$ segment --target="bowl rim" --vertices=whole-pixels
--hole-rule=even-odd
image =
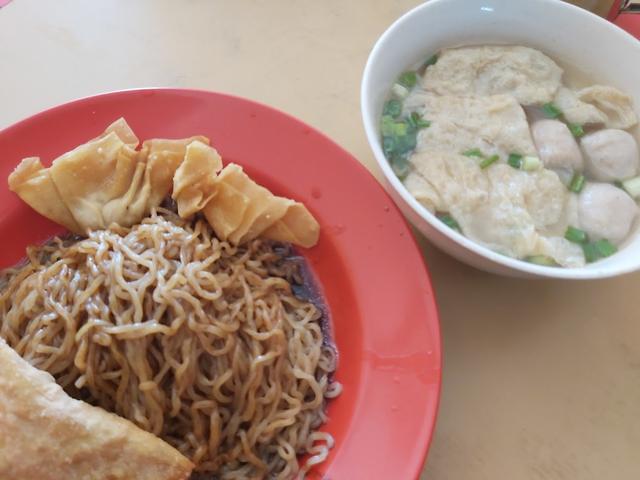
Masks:
[[[416,15],[421,15],[443,3],[461,3],[465,0],[431,0],[409,10],[393,22],[377,39],[368,57],[362,76],[360,94],[361,114],[367,140],[373,152],[376,162],[383,173],[387,184],[397,193],[413,212],[450,241],[459,245],[477,256],[482,257],[501,267],[530,276],[574,280],[589,280],[613,277],[630,273],[640,269],[640,255],[636,262],[599,266],[597,262],[588,267],[563,268],[537,265],[500,254],[470,239],[445,225],[414,198],[394,173],[382,150],[372,104],[373,95],[371,85],[373,76],[372,72],[374,65],[385,50],[388,39],[403,28],[406,22]],[[581,15],[585,21],[595,22],[607,27],[611,34],[619,36],[619,41],[633,42],[640,48],[640,42],[629,33],[605,19],[587,10],[566,2],[555,0],[526,0],[532,3],[536,2],[545,8],[554,8],[567,11],[574,15]],[[640,236],[640,228],[635,234]]]

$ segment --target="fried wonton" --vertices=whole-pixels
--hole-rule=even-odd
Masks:
[[[220,156],[206,137],[198,136],[181,139],[151,139],[143,142],[140,151],[138,138],[124,119],[120,118],[107,127],[101,135],[55,159],[50,168],[44,168],[38,158],[25,158],[9,178],[9,187],[36,211],[76,233],[85,235],[89,230],[104,229],[113,224],[127,227],[140,222],[171,193],[177,205],[179,215],[185,219],[201,211],[220,239],[236,244],[248,242],[259,236],[309,247],[318,242],[319,224],[304,205],[288,198],[277,196],[251,179],[240,166],[232,163],[223,169]]]
[[[213,196],[215,191],[215,179],[217,174],[222,168],[222,161],[220,156],[214,148],[197,140],[192,142],[187,146],[184,160],[175,173],[173,180],[173,189],[172,198],[176,201],[179,215],[186,218],[202,210]]]
[[[276,196],[267,189],[259,185],[248,176],[239,165],[231,163],[224,168],[215,180],[215,194],[203,209],[204,214],[218,236],[235,244],[244,243],[260,236],[270,239],[294,243],[306,247],[312,246],[318,241],[319,225],[304,205],[287,198]]]
[[[61,195],[63,201],[72,214],[82,231],[107,227],[102,211],[105,204],[123,195],[128,191],[138,163],[137,153],[120,139],[114,131],[103,137],[80,146],[54,160],[49,170],[53,181]]]
[[[9,175],[8,180],[9,189],[19,195],[21,199],[42,215],[74,232],[79,232],[81,229],[62,199],[51,177],[49,169],[45,168],[38,157],[30,157],[24,159],[13,172]]]
[[[0,478],[16,480],[82,480],[93,479],[130,480],[187,480],[194,466],[188,459],[164,441],[141,429],[129,421],[84,402],[70,398],[55,381],[51,375],[32,366],[0,339],[0,439]]]
[[[116,133],[116,134],[125,144],[134,149],[138,147],[140,141],[124,118],[121,117],[108,126],[98,139],[105,136],[112,132]]]
[[[262,236],[273,240],[287,242],[302,246],[308,248],[313,246],[317,243],[319,236],[319,225],[317,221],[304,205],[305,204],[295,202],[289,206],[284,216],[263,232]]]
[[[124,119],[119,119],[113,123],[98,137],[66,153],[54,160],[50,168],[44,168],[36,158],[24,159],[9,178],[9,187],[38,212],[77,233],[86,234],[88,230],[107,228],[112,222],[126,227],[140,222],[153,208],[158,206],[171,191],[174,174],[184,158],[187,146],[195,140],[208,144],[208,139],[201,136],[175,140],[155,139],[145,141],[140,151],[135,150],[139,143],[138,139]]]
[[[140,154],[141,160],[145,160],[148,165],[148,171],[145,179],[145,183],[149,188],[149,198],[148,203],[152,206],[158,206],[171,190],[173,183],[174,174],[184,159],[186,152],[187,146],[194,141],[199,141],[205,144],[209,145],[209,139],[203,136],[195,136],[182,139],[151,139],[143,142]]]

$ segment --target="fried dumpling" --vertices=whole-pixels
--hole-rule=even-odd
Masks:
[[[171,190],[175,172],[184,159],[188,144],[197,141],[208,144],[208,139],[200,136],[174,140],[162,139],[152,139],[144,142],[140,151],[135,150],[139,143],[138,138],[124,119],[120,118],[111,124],[100,136],[66,153],[54,160],[50,168],[44,168],[37,158],[24,159],[9,178],[9,187],[38,212],[76,233],[85,234],[88,230],[106,228],[113,222],[126,227],[137,223],[155,207],[159,205]]]
[[[218,173],[222,168],[222,161],[220,156],[214,148],[196,139],[187,146],[184,160],[176,171],[173,180],[173,191],[172,198],[176,201],[179,215],[186,218],[202,210],[215,193],[215,179]]]
[[[74,232],[80,232],[80,228],[73,216],[62,200],[61,196],[51,178],[49,170],[43,166],[39,158],[35,157],[24,158],[8,178],[9,189],[17,194],[25,202],[42,215]]]
[[[285,215],[262,233],[264,237],[273,240],[292,243],[307,248],[314,246],[317,242],[319,238],[319,225],[317,221],[304,205],[298,202],[295,202],[287,208]]]
[[[215,194],[203,209],[204,214],[218,236],[235,244],[245,243],[259,236],[274,240],[290,242],[306,247],[312,246],[318,241],[319,225],[304,205],[287,198],[275,196],[267,189],[259,185],[248,176],[239,165],[231,163],[224,168],[215,180]]]
[[[294,203],[294,201],[273,195],[268,189],[259,185],[248,176],[239,165],[231,164],[226,167],[229,173],[222,181],[226,182],[238,191],[243,193],[248,200],[247,207],[243,215],[242,220],[235,230],[229,236],[229,241],[235,244],[240,244],[258,237],[261,233],[285,215],[288,207]],[[218,200],[212,203],[220,203]]]
[[[136,151],[124,144],[114,131],[103,137],[82,145],[54,160],[50,169],[51,176],[64,202],[80,227],[83,234],[89,229],[106,228],[107,224],[102,213],[102,207],[110,201],[123,195],[128,191],[138,162]]]
[[[236,170],[242,170],[238,165],[230,164],[222,170],[220,174],[215,180],[215,197],[205,205],[202,211],[207,220],[221,240],[227,240],[230,235],[238,228],[241,223],[249,204],[249,198],[242,192],[233,186],[231,182],[227,182],[227,179],[237,174]]]
[[[202,135],[181,139],[151,139],[143,142],[140,154],[141,159],[145,159],[148,164],[148,175],[145,179],[145,183],[148,184],[150,190],[148,202],[151,206],[158,206],[171,190],[175,172],[185,157],[187,146],[191,143],[196,140],[208,145],[210,140]]]
[[[19,480],[75,480],[98,479],[125,480],[186,480],[195,465],[167,443],[118,416],[68,396],[49,374],[32,366],[0,339],[0,457],[0,478]]]
[[[93,228],[106,228],[112,223],[116,223],[122,226],[130,226],[139,222],[150,212],[152,208],[157,207],[171,191],[173,179],[177,169],[184,160],[188,145],[194,141],[209,143],[206,137],[191,137],[184,139],[173,140],[163,139],[156,139],[145,141],[140,152],[136,152],[136,159],[135,168],[123,183],[129,186],[127,190],[108,201],[101,208],[102,220],[100,225]],[[129,152],[129,148],[125,145],[122,150],[121,154]]]
[[[97,138],[101,138],[113,132],[123,141],[123,143],[134,149],[138,148],[139,140],[133,131],[124,118],[121,117],[108,126],[102,134]]]
[[[125,228],[138,223],[165,199],[171,191],[181,217],[187,218],[201,211],[220,239],[236,244],[248,242],[259,236],[309,247],[318,242],[319,224],[303,204],[287,198],[277,196],[251,179],[240,166],[232,163],[223,169],[220,156],[206,137],[198,136],[181,139],[152,139],[144,141],[138,152],[139,140],[125,120],[121,118],[114,122],[98,137],[55,159],[50,168],[44,168],[37,158],[24,159],[9,178],[9,187],[38,212],[80,234],[86,234],[89,230],[104,229],[115,223]]]

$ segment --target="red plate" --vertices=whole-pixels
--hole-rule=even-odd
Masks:
[[[40,156],[46,165],[58,155],[99,134],[107,124],[123,115],[141,139],[156,137],[183,137],[199,134],[208,136],[226,162],[232,161],[244,166],[250,175],[276,193],[300,200],[316,215],[322,227],[319,245],[304,252],[321,286],[330,309],[334,335],[339,352],[338,380],[344,384],[343,395],[330,403],[327,429],[337,441],[329,459],[313,472],[309,478],[340,480],[414,479],[419,475],[434,427],[439,396],[441,369],[439,325],[432,287],[421,254],[404,219],[375,179],[350,155],[326,137],[292,117],[262,105],[231,96],[200,91],[165,89],[153,89],[118,92],[86,98],[47,110],[0,132],[0,229],[3,233],[0,251],[0,267],[10,266],[23,257],[26,245],[41,242],[62,230],[37,214],[8,191],[5,178],[23,157]]]

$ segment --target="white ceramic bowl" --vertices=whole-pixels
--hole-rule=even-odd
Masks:
[[[614,255],[584,267],[571,269],[539,266],[500,255],[470,240],[447,227],[414,199],[394,174],[382,151],[379,130],[379,121],[385,97],[398,75],[403,71],[445,47],[479,44],[519,44],[539,49],[559,61],[579,68],[595,82],[615,86],[632,96],[637,110],[640,103],[640,42],[624,31],[594,14],[559,0],[431,0],[407,13],[387,29],[375,44],[364,70],[361,92],[361,107],[366,134],[377,161],[386,179],[386,188],[409,220],[436,246],[460,260],[478,268],[495,273],[525,277],[548,277],[572,279],[589,279],[610,277],[640,269],[640,236],[636,229],[627,245]]]

